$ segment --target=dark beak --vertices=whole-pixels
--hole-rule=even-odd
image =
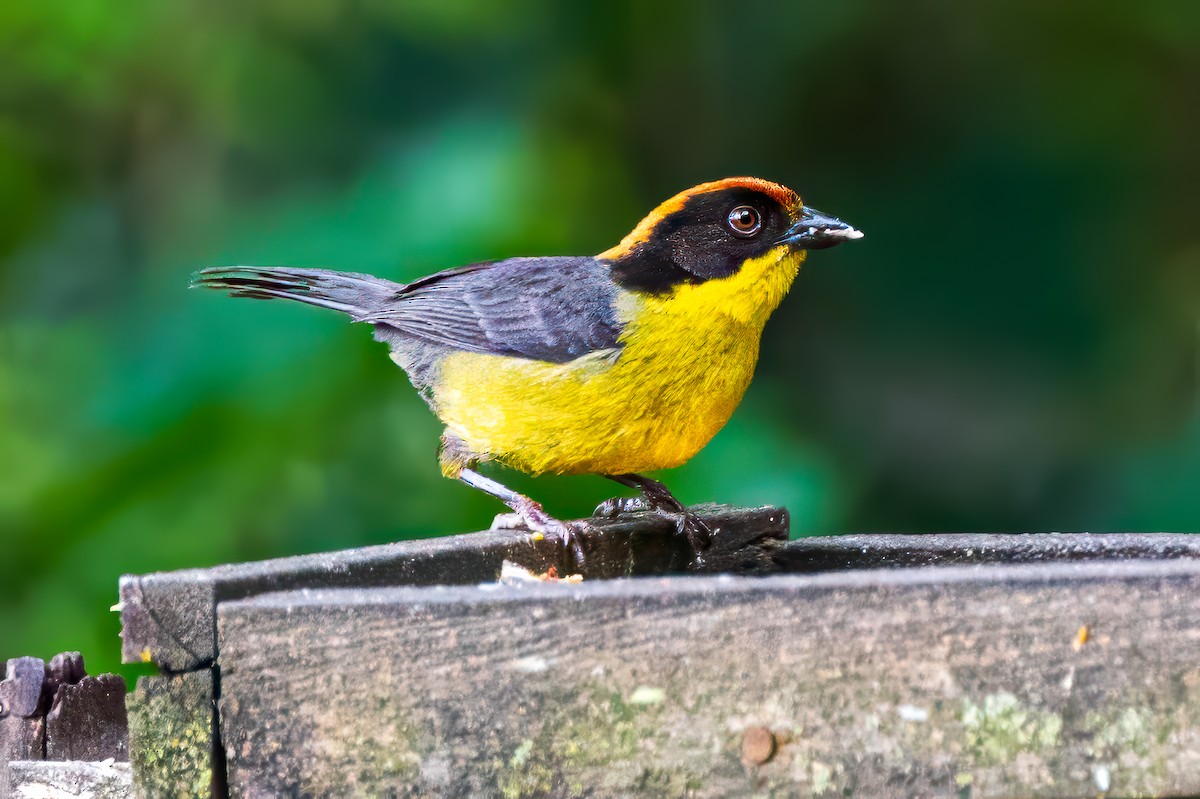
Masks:
[[[817,249],[828,248],[844,242],[861,238],[865,234],[836,218],[824,214],[812,208],[805,207],[799,221],[794,224],[778,242],[788,244],[797,249]]]

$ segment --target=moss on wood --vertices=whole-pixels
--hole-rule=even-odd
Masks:
[[[213,730],[213,678],[210,670],[171,676],[143,677],[138,680],[136,691],[127,697],[127,708],[129,716],[131,764],[139,794],[144,799],[208,799],[212,792],[214,739]]]

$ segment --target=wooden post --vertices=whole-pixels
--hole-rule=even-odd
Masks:
[[[265,562],[122,579],[124,657],[155,662],[171,673],[142,681],[130,701],[135,779],[146,796],[367,795],[424,796],[685,796],[783,795],[923,796],[1200,795],[1200,638],[1200,537],[1181,535],[867,535],[787,541],[786,511],[710,508],[719,543],[706,567],[724,576],[698,574],[671,527],[655,517],[620,518],[591,541],[582,582],[497,584],[504,560],[537,571],[574,572],[569,553],[555,543],[512,532],[489,532]]]
[[[1200,562],[1182,561],[937,568],[742,579],[698,577],[568,584],[287,592],[222,604],[218,610],[222,686],[221,717],[232,796],[329,795],[476,796],[956,796],[1191,796],[1200,789]]]
[[[15,761],[9,764],[11,796],[17,799],[134,799],[130,763],[108,760],[99,761]]]
[[[189,673],[139,678],[136,689],[128,698],[131,763],[138,794],[142,799],[207,799],[224,795],[223,751],[218,744],[214,728],[214,688],[211,668]]]
[[[221,602],[275,591],[304,588],[471,584],[496,579],[504,561],[513,561],[540,573],[553,566],[561,575],[579,570],[560,542],[514,531],[491,531],[342,551],[193,570],[123,577],[120,584],[123,658],[127,663],[152,662],[175,673],[201,669],[213,664],[216,654],[216,606]],[[689,571],[693,555],[671,524],[655,514],[637,514],[595,522],[599,534],[585,540],[586,560],[582,571],[590,579]],[[779,508],[738,509],[704,505],[696,509],[714,532],[714,547],[705,555],[703,572],[765,573],[776,569],[770,555],[788,536],[788,512]]]
[[[11,796],[30,797],[102,796],[115,798],[118,786],[130,784],[122,769],[100,768],[98,762],[128,761],[129,746],[125,709],[125,682],[119,675],[87,676],[82,657],[76,652],[57,654],[49,663],[30,657],[8,660],[0,686],[0,799]],[[53,761],[72,761],[77,769],[44,765]],[[65,793],[67,784],[77,784],[78,793]],[[103,782],[104,793],[96,793]],[[89,762],[97,768],[86,768]]]
[[[130,759],[125,705],[126,687],[123,677],[106,673],[97,677],[82,676],[75,684],[65,684],[57,689],[53,706],[46,718],[46,759],[53,761],[94,761],[113,760],[124,763]]]
[[[218,718],[213,701],[218,689],[214,664],[219,661],[216,638],[217,608],[224,602],[287,589],[362,586],[469,584],[496,581],[506,560],[516,561],[539,573],[554,568],[565,574],[574,571],[573,554],[556,541],[510,531],[486,532],[200,570],[123,577],[120,584],[123,652],[126,662],[153,662],[173,674],[164,677],[142,678],[128,700],[134,778],[143,796],[221,796],[224,792],[224,751],[217,741]],[[585,541],[585,567],[590,579],[694,570],[693,554],[671,524],[655,514],[635,514],[595,523],[600,533]],[[760,573],[775,569],[771,555],[788,537],[788,513],[779,508],[735,509],[714,506],[697,509],[714,534],[713,546],[705,554],[702,570]]]
[[[39,760],[44,758],[45,721],[41,703],[42,688],[46,673],[44,661],[31,657],[8,659],[0,684],[0,797],[8,796],[8,763],[17,760]]]

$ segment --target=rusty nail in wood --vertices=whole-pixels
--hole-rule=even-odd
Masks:
[[[766,763],[774,756],[776,749],[776,738],[767,728],[760,726],[752,726],[745,729],[742,739],[741,758],[746,765],[761,765]]]

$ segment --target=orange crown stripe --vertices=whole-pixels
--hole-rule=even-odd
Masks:
[[[700,184],[679,193],[662,203],[653,210],[627,235],[615,246],[599,254],[597,258],[608,260],[615,260],[627,254],[639,244],[647,240],[656,226],[666,217],[682,208],[691,197],[701,194],[736,188],[748,189],[766,194],[789,210],[801,204],[800,198],[794,191],[774,182],[752,177],[734,177]]]

